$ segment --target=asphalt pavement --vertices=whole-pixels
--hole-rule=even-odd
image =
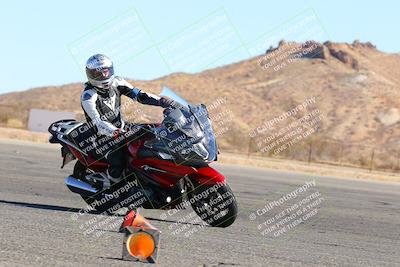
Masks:
[[[191,209],[177,211],[140,210],[141,214],[162,231],[157,266],[400,266],[400,184],[328,177],[214,163],[214,167],[225,175],[239,203],[239,214],[235,223],[227,228],[213,228],[197,224]],[[140,264],[121,260],[123,235],[117,232],[123,216],[105,216],[94,212],[78,215],[85,204],[79,196],[70,192],[63,182],[64,178],[72,172],[73,163],[60,170],[61,161],[59,146],[0,140],[0,266],[135,266]]]

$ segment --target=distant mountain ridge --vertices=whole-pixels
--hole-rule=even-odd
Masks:
[[[298,43],[281,41],[278,46],[268,49],[265,54],[235,63],[193,74],[176,73],[150,81],[131,81],[136,86],[147,91],[158,93],[162,85],[166,85],[188,100],[197,103],[210,103],[223,97],[226,103],[215,109],[213,116],[217,116],[219,112],[231,118],[222,126],[228,129],[219,137],[221,148],[245,152],[249,147],[237,144],[247,143],[250,138],[249,133],[266,121],[294,107],[309,97],[315,97],[315,106],[325,115],[319,126],[318,133],[312,138],[340,140],[347,143],[370,146],[400,148],[400,55],[381,52],[373,44],[355,41],[351,44],[330,42],[320,43],[314,42]],[[9,120],[20,121],[20,126],[26,126],[29,109],[36,108],[73,111],[81,113],[80,94],[84,85],[77,83],[60,86],[53,86],[37,88],[26,91],[0,95],[0,124],[4,126]],[[141,120],[160,119],[160,110],[153,107],[141,107],[139,104],[129,105],[125,112],[128,116],[140,107],[144,112],[136,112],[135,118]],[[296,116],[304,116],[305,112],[301,112]]]

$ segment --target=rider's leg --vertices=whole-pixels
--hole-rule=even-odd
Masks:
[[[111,183],[115,183],[119,181],[120,181],[122,175],[123,169],[123,157],[122,159],[123,153],[123,148],[121,147],[116,147],[118,148],[113,147],[106,155],[106,159],[109,164],[107,171],[108,178],[110,179]]]

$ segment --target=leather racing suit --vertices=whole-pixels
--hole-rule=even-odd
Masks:
[[[117,133],[123,130],[125,125],[121,113],[121,96],[123,95],[128,97],[143,104],[158,106],[165,108],[172,106],[174,102],[168,98],[162,97],[152,94],[143,92],[139,89],[133,86],[121,77],[115,77],[111,85],[108,89],[101,89],[94,86],[87,82],[81,96],[81,104],[88,124],[92,128],[98,139],[104,137],[109,137],[109,140],[113,140]],[[110,180],[114,182],[120,179],[123,169],[122,150],[120,145],[106,145],[106,150],[102,152],[109,164],[107,172]]]

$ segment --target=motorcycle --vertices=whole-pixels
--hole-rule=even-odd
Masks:
[[[106,185],[107,180],[104,174],[108,166],[101,148],[107,145],[108,140],[99,145],[99,139],[89,135],[92,125],[74,120],[63,120],[52,123],[48,129],[51,134],[50,143],[56,143],[61,145],[61,154],[63,159],[62,168],[68,163],[77,159],[72,174],[65,179],[66,186],[74,193],[79,194],[88,205],[89,209],[111,213],[123,207],[140,207],[148,209],[186,209],[189,205],[203,221],[214,227],[228,227],[236,220],[238,208],[236,199],[224,176],[208,165],[217,160],[218,150],[210,119],[205,105],[191,105],[166,87],[161,94],[171,98],[182,106],[178,108],[168,108],[164,110],[164,118],[160,124],[137,124],[110,142],[115,142],[120,137],[121,148],[124,152],[124,178],[119,182],[110,186]]]

